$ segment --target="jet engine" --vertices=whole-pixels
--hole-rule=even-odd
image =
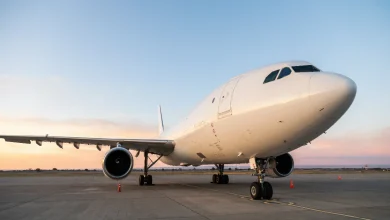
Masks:
[[[129,151],[125,148],[120,147],[116,147],[111,149],[106,153],[106,154],[103,160],[102,166],[103,168],[103,173],[108,177],[112,179],[118,180],[127,177],[130,173],[132,171],[134,162],[133,157],[130,151]]]
[[[286,153],[279,156],[273,158],[269,160],[269,166],[266,172],[267,175],[274,178],[285,177],[289,175],[290,175],[294,168],[294,161],[292,157],[289,153]]]

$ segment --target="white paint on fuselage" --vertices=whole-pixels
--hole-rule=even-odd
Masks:
[[[202,101],[185,120],[172,129],[162,134],[162,138],[175,140],[175,150],[168,156],[163,157],[161,161],[170,165],[180,165],[181,163],[197,165],[221,163],[225,164],[234,163],[247,163],[251,157],[262,157],[277,156],[291,151],[302,146],[316,138],[332,126],[347,110],[353,102],[356,92],[356,85],[351,79],[338,74],[326,72],[293,72],[287,77],[263,84],[265,77],[275,70],[298,65],[312,65],[307,62],[286,62],[272,65],[237,76],[215,90]],[[198,152],[205,157],[203,161]]]

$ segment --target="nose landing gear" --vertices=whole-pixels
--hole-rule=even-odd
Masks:
[[[272,198],[273,194],[273,190],[272,185],[268,182],[264,181],[265,177],[265,173],[269,163],[268,159],[257,159],[256,157],[255,161],[256,167],[256,174],[252,174],[258,177],[258,181],[257,182],[253,182],[250,187],[250,194],[252,198],[252,199],[256,200],[263,199],[269,200]]]
[[[219,174],[214,174],[212,177],[212,183],[221,184],[228,184],[229,182],[229,176],[223,174],[224,170],[224,164],[215,164],[215,165],[217,168],[219,172],[217,173]]]

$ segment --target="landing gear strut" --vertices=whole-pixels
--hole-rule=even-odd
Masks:
[[[250,192],[252,199],[256,200],[263,199],[269,200],[272,198],[273,194],[273,189],[270,183],[265,181],[264,182],[265,177],[265,173],[269,163],[269,158],[265,159],[263,159],[255,158],[256,169],[256,174],[252,174],[258,177],[258,178],[257,182],[253,182],[250,187]]]
[[[139,184],[140,186],[145,185],[153,185],[152,175],[148,175],[148,170],[163,156],[161,155],[154,161],[151,160],[148,155],[149,153],[150,152],[146,151],[144,153],[144,162],[143,175],[140,175],[139,178]],[[148,160],[152,161],[150,165],[148,165]]]
[[[219,174],[214,174],[212,177],[212,183],[221,184],[228,184],[229,182],[229,176],[223,174],[224,170],[224,164],[215,164],[215,165],[217,168],[219,172],[217,173]]]

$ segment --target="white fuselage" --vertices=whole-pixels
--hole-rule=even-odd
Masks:
[[[293,72],[286,77],[264,84],[264,80],[271,72],[275,70],[298,65],[312,65],[306,62],[287,62],[272,65],[237,76],[215,90],[202,101],[187,118],[175,127],[167,132],[163,133],[161,137],[175,141],[175,149],[170,155],[162,157],[161,161],[170,165],[187,165],[247,163],[251,157],[258,157],[263,158],[280,155],[289,152],[306,144],[316,138],[327,130],[345,113],[352,103],[356,94],[356,85],[351,79],[335,73],[325,72]]]

